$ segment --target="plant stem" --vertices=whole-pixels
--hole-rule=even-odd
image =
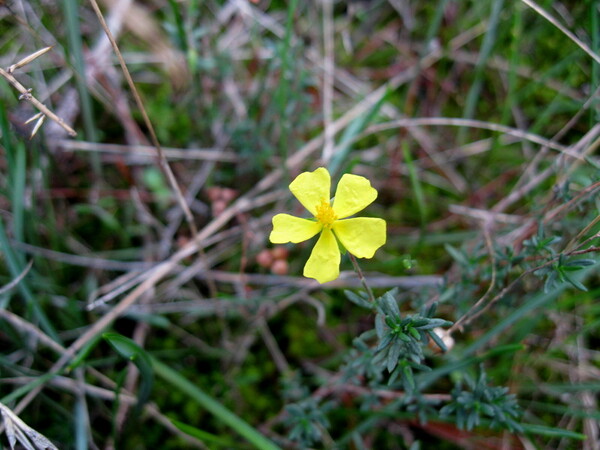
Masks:
[[[353,265],[354,269],[359,276],[360,281],[367,293],[369,298],[369,301],[374,304],[375,302],[375,298],[373,293],[371,289],[368,285],[365,278],[363,273],[354,255],[348,252],[348,254]]]

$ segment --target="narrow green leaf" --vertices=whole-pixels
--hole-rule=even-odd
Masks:
[[[475,72],[474,79],[465,100],[465,108],[462,116],[467,119],[473,118],[476,111],[476,107],[478,103],[484,80],[484,70],[498,36],[498,25],[503,9],[504,0],[497,0],[492,3],[492,10],[486,25],[486,32],[479,54],[478,60],[475,67]],[[459,132],[459,142],[463,142],[467,128],[461,128]]]
[[[571,276],[566,273],[564,273],[564,277],[566,281],[576,288],[582,291],[587,292],[588,290],[586,286],[582,284],[582,283],[572,276]]]
[[[19,387],[15,389],[9,394],[1,398],[0,401],[4,404],[8,404],[17,401],[20,397],[25,395],[34,389],[44,384],[48,381],[57,376],[56,374],[52,373],[47,373],[37,377],[30,382]]]
[[[387,356],[386,365],[388,372],[391,373],[394,369],[398,363],[399,356],[401,352],[401,346],[396,343],[389,348]]]
[[[89,447],[88,437],[89,421],[88,411],[83,396],[76,396],[75,405],[73,416],[74,422],[73,421],[75,440],[75,446],[76,450],[87,450]]]
[[[357,135],[364,130],[375,117],[383,104],[387,101],[390,92],[386,92],[373,106],[368,113],[358,117],[352,121],[344,131],[336,148],[336,150],[328,166],[328,169],[331,174],[337,173],[340,169],[343,163],[347,158],[352,148],[352,144]]]
[[[61,340],[53,325],[46,315],[41,306],[38,298],[35,296],[26,280],[22,280],[17,286],[32,311],[34,316],[40,323],[42,330],[48,334],[56,342],[61,343]],[[3,218],[0,216],[0,252],[3,256],[6,263],[13,278],[17,278],[21,272],[22,274],[24,264],[21,264],[20,260],[10,243],[5,228]]]
[[[572,260],[566,263],[564,266],[568,267],[573,266],[575,267],[580,268],[584,266],[590,266],[596,264],[596,261],[592,259],[578,259],[576,260]]]
[[[102,337],[101,335],[97,335],[87,343],[76,355],[71,361],[69,365],[67,366],[67,370],[70,371],[80,366],[86,359],[92,350],[95,348]]]
[[[137,407],[139,408],[149,400],[154,379],[154,372],[152,368],[152,363],[150,357],[145,350],[132,340],[116,333],[105,333],[101,335],[121,356],[130,360],[136,365],[140,373],[141,379]]]
[[[444,244],[445,249],[455,261],[465,266],[467,266],[469,263],[465,256],[458,250],[452,246],[448,244]]]
[[[258,448],[262,450],[275,450],[280,448],[220,403],[211,397],[176,371],[156,359],[152,358],[152,364],[156,375],[184,393],[224,423],[230,427]]]
[[[82,33],[79,21],[80,16],[79,7],[79,2],[75,0],[63,0],[63,10],[65,14],[65,24],[68,43],[67,50],[70,57],[70,61],[73,66],[75,74],[75,80],[80,98],[79,101],[81,108],[86,136],[89,141],[98,142],[97,132],[93,112],[91,97],[87,86],[86,79],[85,61],[83,51]],[[98,175],[101,170],[100,158],[98,154],[95,152],[91,155],[94,170]]]
[[[588,437],[584,434],[562,429],[531,424],[526,424],[520,423],[525,433],[532,434],[541,435],[549,437],[564,438],[569,438],[571,439],[584,440]]]
[[[348,299],[354,303],[359,306],[370,310],[374,308],[374,306],[370,302],[359,295],[353,292],[348,290],[344,290],[344,293]]]
[[[410,391],[414,391],[416,386],[415,381],[413,375],[412,368],[408,365],[406,365],[402,367],[403,380],[404,378],[405,382],[405,387]]]
[[[434,332],[431,330],[426,332],[429,336],[442,351],[446,352],[447,348],[445,344],[441,338]]]
[[[216,446],[219,446],[230,449],[233,448],[240,447],[240,444],[235,442],[232,440],[224,437],[218,436],[195,427],[184,423],[174,419],[170,419],[173,424],[180,430],[187,434],[196,438],[206,443],[210,443]]]
[[[408,141],[404,140],[402,144],[403,157],[409,173],[409,178],[414,195],[418,210],[421,229],[425,227],[427,220],[427,209],[425,196],[422,187],[417,170],[411,156],[408,146]]]
[[[399,317],[401,316],[399,308],[396,300],[394,296],[391,291],[387,291],[382,297],[382,302],[386,308],[386,313],[395,317]]]

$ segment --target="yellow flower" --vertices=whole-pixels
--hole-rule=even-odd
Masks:
[[[377,249],[386,242],[386,221],[378,218],[346,218],[364,209],[376,199],[377,192],[365,177],[344,173],[338,185],[333,203],[330,203],[331,178],[329,172],[322,167],[312,172],[303,172],[289,186],[292,193],[316,220],[305,219],[285,214],[277,214],[272,218],[273,228],[269,238],[271,242],[277,244],[302,242],[320,233],[321,234],[304,268],[304,276],[316,279],[320,284],[336,279],[339,275],[340,252],[337,240],[353,255],[360,258],[371,258]]]

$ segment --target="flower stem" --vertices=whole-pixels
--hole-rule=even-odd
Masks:
[[[370,302],[374,304],[375,302],[375,298],[373,293],[371,289],[368,285],[365,278],[363,273],[354,255],[348,252],[348,256],[349,256],[355,270],[359,277],[360,281],[367,293]]]

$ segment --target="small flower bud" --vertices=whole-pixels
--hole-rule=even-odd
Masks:
[[[215,217],[219,215],[227,208],[227,204],[225,201],[221,200],[217,200],[212,203],[212,212]]]
[[[267,249],[265,249],[258,253],[256,257],[256,261],[260,266],[265,268],[269,268],[272,266],[273,262],[273,256],[271,251]]]
[[[275,259],[280,260],[287,260],[288,255],[289,253],[286,247],[281,246],[277,246],[272,250],[272,254]]]
[[[222,188],[221,193],[221,197],[219,197],[228,203],[229,203],[234,199],[237,197],[238,193],[236,190],[229,188]]]
[[[288,272],[288,265],[287,261],[280,259],[276,259],[273,263],[271,267],[271,271],[273,274],[280,275],[286,275]]]
[[[211,202],[215,202],[217,200],[221,199],[222,196],[220,187],[213,186],[213,187],[208,188],[207,193],[208,198]]]

